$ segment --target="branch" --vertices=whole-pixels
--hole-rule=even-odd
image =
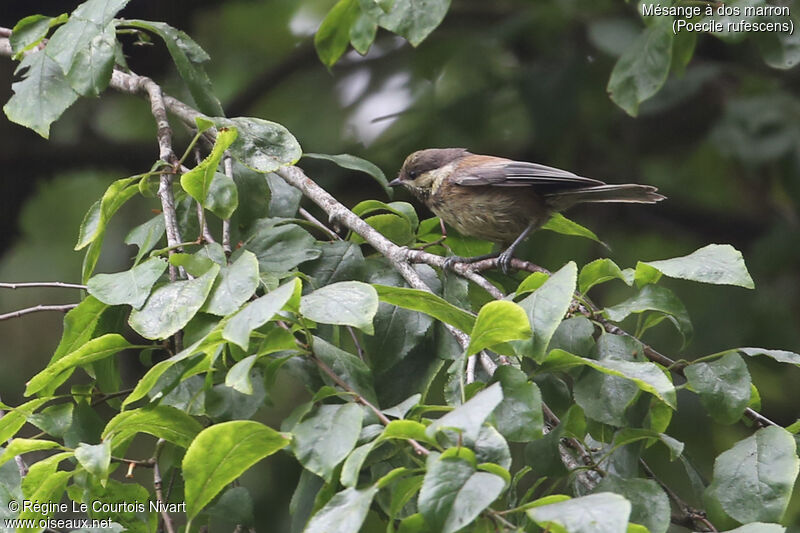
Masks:
[[[78,304],[48,305],[39,305],[11,312],[4,314],[0,314],[0,321],[20,317],[32,313],[46,311],[57,311],[66,312],[78,306]]]
[[[6,283],[0,282],[0,288],[15,289],[37,287],[60,288],[68,288],[86,290],[87,288],[85,285],[68,283],[59,282],[33,282],[11,283]]]

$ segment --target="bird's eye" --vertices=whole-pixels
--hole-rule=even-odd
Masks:
[[[415,170],[410,170],[408,173],[408,177],[413,180],[414,179],[418,176],[419,172]]]

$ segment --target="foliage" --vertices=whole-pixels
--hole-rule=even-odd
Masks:
[[[511,530],[583,532],[666,531],[671,521],[670,502],[686,519],[704,517],[657,483],[647,461],[682,463],[686,486],[697,482],[712,523],[755,531],[779,531],[798,473],[797,426],[753,427],[759,393],[748,370],[748,359],[759,354],[782,364],[800,366],[800,354],[745,346],[670,365],[641,340],[649,330],[671,324],[685,346],[695,332],[686,306],[664,282],[666,278],[752,289],[754,284],[741,253],[730,245],[711,244],[678,258],[640,261],[624,269],[605,257],[581,266],[571,261],[555,272],[492,277],[507,298],[495,301],[479,286],[424,265],[414,269],[432,291],[409,287],[360,230],[329,242],[301,218],[299,195],[275,174],[301,158],[300,144],[283,125],[252,117],[225,118],[203,67],[209,56],[188,35],[164,23],[113,18],[127,1],[87,0],[70,15],[51,19],[35,15],[19,21],[10,41],[24,75],[4,109],[8,118],[47,137],[51,124],[81,96],[98,96],[111,83],[112,67],[124,68],[118,31],[161,37],[202,116],[186,152],[203,149],[207,156],[185,173],[177,161],[156,161],[149,172],[115,181],[86,214],[75,249],[86,249],[83,273],[89,295],[65,316],[63,337],[49,364],[27,382],[28,402],[12,408],[0,420],[2,440],[12,439],[0,457],[0,494],[42,501],[111,502],[161,498],[161,478],[150,487],[123,480],[120,463],[139,470],[159,465],[158,475],[175,481],[165,500],[187,504],[175,517],[194,532],[221,515],[239,526],[253,523],[252,510],[226,513],[227,507],[248,499],[242,488],[229,486],[258,462],[276,453],[291,455],[304,469],[292,500],[295,523],[305,532],[358,531],[366,527],[398,532]],[[338,0],[314,36],[320,59],[332,67],[350,45],[366,54],[380,26],[418,46],[445,18],[449,0]],[[611,98],[631,115],[691,58],[693,47],[656,22],[649,25],[619,60],[608,81]],[[118,210],[133,197],[153,199],[156,179],[173,193],[179,233],[194,240],[176,244],[165,237],[166,217],[161,215],[128,234],[139,250],[129,269],[111,274],[94,274],[108,225]],[[694,396],[716,422],[747,426],[748,435],[717,457],[708,484],[693,467],[683,443],[667,433],[671,420],[691,408],[691,396],[678,402],[678,390]],[[437,220],[422,220],[409,203],[365,200],[351,210],[396,245],[419,247],[439,238]],[[282,377],[299,376],[310,395],[275,429],[254,419]],[[121,386],[119,353],[139,355],[150,368],[129,390]],[[372,175],[384,187],[387,179],[375,165],[350,155],[306,154]],[[154,531],[159,517],[150,510],[113,515],[118,526],[135,531]],[[597,308],[587,294],[611,281],[628,291],[622,302]],[[41,451],[56,452],[33,463],[24,480],[11,467],[14,457]],[[548,229],[599,241],[593,232],[559,216]],[[132,460],[133,440],[145,442],[155,450],[149,460]],[[221,245],[205,236],[203,227],[230,233]],[[88,383],[65,386],[79,368],[89,375]],[[481,245],[450,235],[453,249]],[[771,66],[793,65],[792,58],[767,56]],[[468,344],[459,346],[448,327],[469,335]],[[29,439],[26,423],[42,431]],[[114,414],[96,409],[105,403]],[[24,510],[20,517],[41,517]]]

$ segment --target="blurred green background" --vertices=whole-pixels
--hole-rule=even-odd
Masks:
[[[151,2],[133,0],[121,16],[164,20],[190,34],[213,58],[206,67],[228,115],[256,116],[282,123],[297,137],[306,152],[351,153],[375,162],[391,177],[411,150],[430,147],[465,147],[474,152],[540,162],[612,182],[634,181],[656,185],[670,199],[656,206],[595,205],[570,211],[569,216],[594,230],[611,248],[610,252],[589,241],[541,232],[529,240],[520,255],[552,270],[573,259],[580,266],[598,257],[610,257],[624,269],[638,261],[683,256],[708,243],[730,243],[743,252],[757,290],[664,281],[685,302],[695,326],[695,338],[682,353],[677,333],[665,322],[644,338],[672,357],[691,359],[742,345],[800,351],[800,70],[777,71],[765,65],[754,42],[728,44],[701,34],[694,58],[682,77],[671,77],[662,91],[642,106],[638,119],[630,118],[607,98],[606,85],[615,60],[643,27],[634,4],[608,0],[454,0],[444,23],[417,48],[383,31],[366,58],[351,51],[329,72],[318,60],[310,41],[332,0],[189,1]],[[158,154],[153,121],[145,101],[109,92],[96,101],[81,99],[53,127],[50,142],[4,119],[0,120],[0,225],[0,281],[79,280],[81,253],[72,251],[81,217],[113,179],[148,170]],[[0,379],[0,395],[6,403],[20,403],[25,381],[46,363],[60,338],[62,316],[52,313],[39,313],[0,323],[3,370]],[[713,458],[748,431],[744,425],[716,426],[688,395],[680,397],[682,413],[669,430],[699,463],[710,467]],[[248,474],[243,483],[253,489],[258,516],[280,531],[289,531],[288,500],[300,472],[284,454]],[[766,415],[785,426],[797,419],[800,370],[759,359],[748,361]],[[371,178],[317,161],[303,160],[299,165],[349,207],[364,199],[385,197]],[[150,217],[157,206],[143,201],[125,206],[111,225],[98,272],[122,270],[134,253],[120,243],[128,229]],[[162,43],[126,48],[133,71],[152,77],[178,98],[192,101],[179,82]],[[77,302],[77,291],[49,290],[0,291],[0,313],[42,303]],[[20,17],[35,13],[53,15],[72,10],[78,2],[6,2],[0,9],[0,26],[11,27]],[[276,425],[304,394],[301,385],[286,379],[272,395],[275,407],[264,411],[265,420]],[[611,283],[593,289],[593,298],[600,306],[617,304],[631,294],[625,285]],[[14,64],[0,58],[0,100],[8,101]],[[130,381],[141,371],[134,360],[129,366]],[[185,141],[188,135],[175,123],[177,136]],[[800,501],[792,502],[795,517]]]

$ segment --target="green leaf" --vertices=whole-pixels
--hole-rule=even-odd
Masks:
[[[108,476],[111,458],[111,445],[110,441],[105,441],[100,444],[95,445],[91,445],[84,443],[80,443],[75,450],[74,455],[83,468],[92,475],[98,478],[103,485]]]
[[[148,260],[129,270],[114,274],[98,274],[89,279],[87,286],[88,292],[98,300],[109,305],[130,305],[136,309],[140,308],[145,302],[150,293],[151,288],[167,268],[167,263],[163,259],[155,257]]]
[[[198,277],[208,272],[214,265],[219,266],[219,263],[217,263],[201,250],[195,254],[181,253],[175,253],[169,256],[168,262],[173,266],[182,267],[191,277]]]
[[[781,520],[789,502],[800,465],[796,452],[796,443],[791,434],[779,427],[767,427],[759,430],[753,435],[738,442],[730,449],[720,454],[715,460],[712,484],[707,489],[707,496],[717,501],[729,516],[742,523],[757,521],[777,522]]]
[[[314,44],[320,60],[328,67],[332,67],[346,50],[350,39],[350,31],[351,27],[358,17],[360,12],[357,0],[339,0],[328,13],[314,36]]]
[[[638,113],[639,105],[657,93],[665,83],[671,66],[674,35],[670,26],[671,17],[659,17],[665,20],[656,22],[647,27],[627,49],[615,64],[607,86],[607,91],[611,99],[628,114],[635,117]]]
[[[104,27],[100,32],[94,35],[90,41],[78,49],[72,60],[72,64],[67,72],[67,79],[73,89],[81,95],[89,97],[96,97],[106,89],[110,81],[114,65],[115,55],[117,45],[115,24],[111,22]],[[66,29],[74,19],[74,14],[62,28]],[[53,39],[58,36],[58,31],[53,35]]]
[[[540,438],[543,434],[543,418],[541,394],[536,384],[528,381],[527,377],[521,370],[509,365],[501,365],[495,372],[493,378],[500,382],[503,394],[503,399],[493,412],[497,427],[500,432],[507,440],[517,442],[525,442]]]
[[[754,522],[734,529],[725,531],[724,533],[787,533],[788,530],[791,533],[786,527],[776,524],[772,524],[760,522]]]
[[[554,533],[618,533],[626,531],[632,504],[620,495],[606,492],[602,492],[569,500],[528,509],[526,513],[531,520],[540,526]]]
[[[220,116],[224,114],[220,102],[214,94],[211,82],[203,67],[202,63],[210,59],[207,53],[192,39],[184,32],[162,22],[139,20],[126,20],[120,25],[134,27],[153,32],[163,39],[182,79],[186,83],[199,111],[207,115]]]
[[[130,326],[138,333],[147,339],[163,339],[169,337],[185,326],[200,309],[211,291],[215,279],[220,269],[215,263],[205,274],[195,279],[171,282],[155,289],[150,295],[141,309],[132,311],[129,320]]]
[[[133,264],[138,264],[144,256],[156,246],[165,233],[165,224],[164,217],[159,214],[148,221],[132,229],[127,235],[124,240],[125,244],[135,245],[139,248]]]
[[[110,185],[101,199],[90,207],[85,216],[80,228],[78,241],[73,249],[78,250],[91,245],[85,256],[82,271],[82,279],[85,283],[93,272],[99,257],[107,225],[118,209],[131,198],[138,193],[138,187],[135,182],[139,176],[134,176],[117,180]]]
[[[521,306],[509,301],[492,301],[481,308],[472,331],[469,345],[466,351],[466,355],[473,355],[488,347],[512,340],[527,339],[531,334],[531,330],[525,310]]]
[[[214,282],[210,295],[201,309],[201,311],[220,316],[225,316],[234,312],[248,300],[254,293],[259,284],[258,260],[252,252],[246,250],[229,266],[223,266]]]
[[[358,533],[366,517],[373,499],[378,491],[378,487],[374,485],[361,490],[350,487],[336,494],[326,503],[324,507],[314,514],[306,527],[303,533],[329,533],[335,531],[339,533]]]
[[[211,151],[207,157],[188,172],[185,173],[181,176],[180,181],[182,188],[201,205],[206,208],[210,189],[217,170],[225,152],[235,140],[238,134],[236,129],[230,128],[221,128],[217,133],[215,143]]]
[[[429,426],[426,432],[429,437],[434,437],[438,431],[447,428],[456,428],[468,440],[473,441],[477,439],[483,423],[500,403],[503,399],[503,393],[500,382],[489,386],[455,409],[436,420]]]
[[[239,203],[239,198],[237,186],[233,179],[220,172],[216,172],[212,179],[206,200],[205,207],[220,219],[229,220],[238,207]]]
[[[379,19],[380,26],[407,39],[412,46],[417,46],[442,22],[450,6],[450,0],[395,0],[393,7],[389,12],[382,15]]]
[[[684,346],[688,343],[693,334],[693,327],[685,307],[672,291],[666,288],[647,284],[637,295],[617,305],[604,309],[603,313],[612,321],[619,322],[631,314],[637,314],[649,311],[654,311],[665,316],[673,323],[683,339]]]
[[[585,265],[581,270],[578,277],[578,284],[580,292],[585,294],[595,285],[614,279],[619,279],[630,286],[633,280],[624,273],[612,260],[604,258],[595,260]]]
[[[92,337],[101,319],[109,306],[101,302],[92,296],[88,296],[80,304],[65,315],[62,337],[51,359],[51,363],[76,350],[88,342]]]
[[[28,422],[32,424],[46,433],[51,436],[63,438],[65,433],[70,429],[73,421],[73,417],[74,403],[64,403],[47,407],[39,413],[28,415]]]
[[[351,26],[349,33],[350,42],[355,50],[363,56],[367,54],[376,36],[378,26],[376,20],[368,14],[361,11]]]
[[[788,351],[780,350],[773,350],[748,347],[750,348],[738,348],[737,351],[751,357],[759,355],[763,355],[769,357],[778,362],[793,364],[800,367],[800,354]]]
[[[107,334],[86,342],[83,346],[53,362],[47,367],[29,380],[24,395],[29,396],[38,392],[56,382],[56,387],[64,382],[72,373],[75,367],[104,359],[133,346],[119,334]]]
[[[35,451],[53,449],[61,446],[58,442],[47,440],[14,438],[7,446],[0,456],[0,465],[4,464],[16,456]]]
[[[300,313],[313,321],[326,324],[347,325],[355,327],[370,335],[374,333],[372,320],[378,308],[378,296],[376,290],[370,285],[356,281],[344,281],[322,287],[301,298],[300,307]]]
[[[436,444],[435,440],[428,436],[426,432],[426,426],[420,422],[412,420],[392,420],[385,428],[378,440],[379,442],[390,439],[413,439],[423,443]]]
[[[532,294],[521,301],[519,305],[524,309],[528,316],[533,335],[532,339],[516,343],[522,350],[524,354],[539,362],[543,361],[548,346],[553,335],[564,317],[571,303],[575,289],[577,274],[577,265],[573,262],[569,262],[558,271],[552,274],[548,280]]]
[[[225,385],[243,394],[253,395],[253,388],[250,376],[252,368],[258,356],[254,354],[242,359],[232,366],[226,375],[225,380]]]
[[[9,409],[5,406],[6,413],[0,420],[0,442],[6,442],[15,435],[20,428],[25,425],[27,417],[36,411],[40,407],[49,401],[51,398],[37,398],[29,401],[13,409]]]
[[[476,471],[475,467],[470,461],[457,456],[450,455],[446,452],[440,456],[433,454],[428,458],[427,469],[419,495],[418,507],[431,529],[444,533],[452,533],[461,529],[472,521],[500,495],[505,487],[505,482],[503,478],[492,473]]]
[[[61,452],[50,456],[31,465],[28,473],[22,481],[22,490],[24,495],[30,495],[34,493],[38,487],[44,484],[47,479],[56,474],[58,467],[61,462],[74,456],[74,452]]]
[[[305,230],[294,224],[278,224],[278,219],[259,219],[253,226],[248,237],[245,242],[245,247],[257,256],[261,273],[284,274],[303,262],[310,261],[318,258],[322,254],[316,245],[314,237]]]
[[[223,338],[240,346],[243,350],[247,351],[249,346],[249,340],[251,332],[269,321],[286,306],[296,307],[302,289],[302,285],[299,279],[295,278],[274,290],[248,304],[226,322],[222,334]]]
[[[621,495],[631,503],[632,507],[629,520],[633,523],[640,524],[646,527],[649,533],[666,533],[670,523],[670,504],[669,499],[664,491],[656,481],[649,479],[627,479],[614,476],[607,476],[597,486],[593,492],[609,492]]]
[[[293,428],[293,434],[292,449],[299,462],[308,470],[320,476],[330,483],[335,467],[348,456],[355,446],[361,430],[363,417],[363,411],[361,407],[353,403],[339,405],[321,405],[313,412]]]
[[[40,44],[51,28],[64,23],[68,20],[68,16],[63,14],[55,18],[37,14],[25,17],[16,23],[9,38],[13,53],[15,54],[14,59],[19,59],[22,53],[31,49]]]
[[[341,379],[360,395],[372,403],[377,403],[377,396],[374,389],[372,372],[365,362],[354,355],[344,351],[320,338],[315,336],[313,342],[313,350],[315,355],[324,363]],[[332,380],[322,372],[323,379],[333,385]]]
[[[665,275],[669,277],[714,284],[724,284],[753,289],[755,285],[746,267],[741,253],[730,245],[710,244],[686,256],[666,260],[645,262],[637,264],[636,275],[639,279],[640,264],[644,264],[656,269]]]
[[[661,369],[652,362],[636,362],[607,359],[599,361],[574,355],[557,349],[550,352],[539,371],[546,372],[552,372],[564,370],[579,365],[585,365],[607,374],[622,377],[632,381],[641,389],[652,394],[674,409],[677,407],[675,388]]]
[[[257,462],[285,447],[290,443],[290,439],[278,432],[258,422],[246,420],[239,420],[212,425],[200,432],[188,448],[182,462],[187,517],[191,520],[227,485],[236,479]]]
[[[615,448],[643,440],[647,440],[650,442],[660,441],[668,449],[670,456],[670,461],[673,461],[682,455],[685,446],[684,443],[673,438],[666,434],[651,430],[639,428],[624,428],[614,433],[613,444]]]
[[[596,242],[608,248],[606,244],[598,238],[596,234],[587,228],[567,218],[559,213],[555,213],[542,227],[542,229],[549,230],[561,234],[586,238]]]
[[[740,419],[751,397],[751,378],[744,360],[737,353],[730,353],[717,360],[709,363],[692,363],[684,369],[690,388],[699,394],[701,402],[715,421],[725,424],[732,424]]]
[[[12,84],[13,95],[3,107],[4,112],[9,120],[33,130],[46,139],[49,138],[50,125],[62,115],[77,99],[79,95],[70,86],[59,64],[48,55],[45,51],[25,56],[14,73],[25,71],[22,80]]]
[[[475,316],[457,307],[438,296],[426,291],[408,288],[373,284],[381,301],[407,309],[424,313],[436,319],[451,325],[465,332],[471,331],[475,322]]]
[[[381,186],[390,198],[393,196],[393,189],[388,185],[388,181],[383,172],[378,166],[365,159],[349,154],[336,154],[304,153],[302,157],[306,158],[324,160],[330,161],[343,168],[363,172],[373,177]]]
[[[124,442],[138,433],[146,433],[166,440],[183,448],[187,448],[203,427],[198,421],[181,410],[165,405],[149,405],[142,408],[122,412],[110,420],[103,431],[102,438],[111,442],[115,445]]]
[[[364,257],[359,246],[352,242],[340,241],[317,243],[317,247],[321,252],[320,257],[303,265],[302,270],[313,278],[314,286],[319,287],[340,281],[355,280],[362,280],[365,264]]]
[[[28,498],[29,501],[42,502],[60,502],[68,481],[72,477],[73,472],[58,471],[45,479]],[[52,517],[54,511],[52,507],[42,506],[31,506],[21,512],[19,516],[19,520],[37,520]],[[43,531],[45,528],[35,529],[34,527],[33,531]]]
[[[279,124],[254,117],[239,117],[231,119],[215,117],[213,119],[218,128],[228,127],[237,129],[238,137],[230,149],[232,155],[245,166],[260,173],[272,172],[282,167],[296,163],[302,155],[302,150],[296,139],[286,128]]]
[[[797,33],[793,31],[791,32],[773,32],[761,34],[757,34],[757,40],[761,54],[766,64],[773,68],[787,70],[796,66],[800,61],[800,39]],[[791,22],[795,25],[798,23],[796,15]]]

